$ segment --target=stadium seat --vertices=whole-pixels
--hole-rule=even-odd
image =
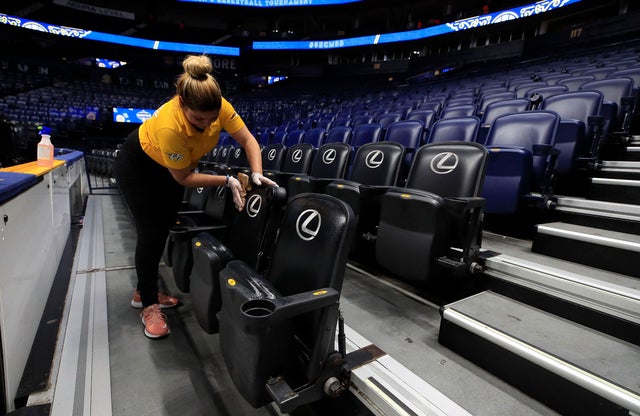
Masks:
[[[621,128],[622,122],[627,111],[626,107],[623,103],[623,99],[632,95],[633,85],[633,79],[624,77],[609,78],[588,82],[581,86],[579,90],[586,90],[599,91],[603,96],[603,104],[601,110],[601,114],[607,119],[611,120],[610,128],[605,130],[611,132],[616,131]]]
[[[583,76],[574,76],[560,80],[555,85],[562,85],[566,86],[569,90],[569,92],[575,91],[579,90],[584,83],[589,82],[595,80],[595,77],[591,75],[587,75]]]
[[[306,133],[306,131],[301,129],[295,129],[297,130],[292,130],[288,132],[285,139],[284,140],[283,144],[288,148],[296,144],[301,143]]]
[[[318,400],[325,396],[325,386],[344,377],[344,351],[336,352],[335,342],[339,313],[339,302],[349,249],[354,232],[353,213],[346,203],[328,195],[306,194],[292,198],[286,209],[270,265],[262,275],[254,270],[251,265],[239,260],[231,261],[220,274],[221,303],[220,320],[220,341],[223,358],[230,376],[241,395],[254,407],[260,407],[274,401],[282,413],[289,413],[302,404]]]
[[[406,152],[403,170],[401,174],[404,177],[411,163],[415,150],[423,144],[424,136],[424,126],[422,122],[417,120],[404,120],[390,124],[384,138],[385,141],[390,141],[402,144],[405,148]]]
[[[311,145],[316,148],[320,147],[324,142],[326,134],[326,129],[320,127],[316,127],[311,129],[306,132],[303,138],[303,143],[307,143]]]
[[[442,111],[440,115],[439,119],[456,118],[458,117],[475,116],[477,109],[475,104],[463,104],[465,105],[446,106]]]
[[[551,197],[549,188],[551,181],[548,174],[553,171],[554,159],[558,153],[552,150],[560,119],[559,114],[548,111],[529,111],[500,116],[492,124],[485,144],[489,152],[486,175],[482,195],[486,200],[485,212],[492,214],[511,214],[517,212],[524,202],[525,196],[533,192],[539,193],[542,199],[534,201],[544,206]]]
[[[606,134],[603,129],[605,125],[603,116],[600,124],[594,124],[594,116],[599,116],[603,99],[602,94],[597,91],[575,91],[552,96],[544,99],[539,109],[556,112],[561,119],[555,139],[554,147],[560,151],[558,162],[558,173],[563,174],[571,172],[575,167],[575,163],[579,157],[589,157],[591,153],[591,145],[602,138]]]
[[[189,242],[193,262],[190,279],[193,314],[201,328],[208,333],[218,333],[219,325],[216,315],[220,310],[219,272],[233,259],[241,260],[251,265],[254,269],[262,271],[269,261],[269,257],[277,232],[286,198],[286,193],[283,188],[255,186],[246,194],[246,203],[244,209],[236,215],[224,230],[204,230],[193,235]]]
[[[482,118],[480,127],[476,138],[476,142],[481,143],[485,143],[487,135],[491,125],[496,118],[504,114],[517,113],[525,111],[529,108],[530,102],[528,99],[520,98],[518,99],[512,99],[493,102],[486,107]]]
[[[323,144],[330,143],[338,142],[343,143],[349,143],[351,138],[352,133],[352,129],[347,126],[336,126],[329,129],[325,138]]]
[[[344,178],[349,163],[352,147],[345,143],[337,142],[332,143],[327,143],[316,150],[308,175],[295,175],[289,179],[287,189],[289,198],[293,198],[296,195],[309,192],[321,192],[324,187],[328,183],[335,179]]]
[[[356,218],[358,238],[354,242],[354,249],[361,242],[361,238],[368,233],[374,233],[379,217],[379,198],[386,189],[397,184],[404,158],[405,149],[401,144],[393,142],[370,142],[361,146],[356,152],[349,180],[336,180],[329,183],[324,189],[324,193],[334,196],[348,203],[352,209]]]
[[[449,142],[423,145],[416,153],[405,187],[390,188],[381,198],[381,214],[375,242],[375,257],[378,264],[398,277],[416,284],[424,284],[441,276],[441,261],[450,255],[451,247],[461,248],[462,255],[457,259],[450,258],[447,262],[459,270],[477,253],[480,223],[483,201],[479,196],[482,186],[487,158],[487,150],[480,144],[468,142]]]
[[[279,185],[287,189],[289,179],[295,175],[306,175],[310,168],[314,153],[316,150],[313,146],[307,143],[299,143],[292,146],[287,149],[285,158],[279,171],[269,170],[264,171],[265,176],[266,176],[273,180]]]
[[[477,135],[480,124],[480,119],[474,116],[466,116],[463,117],[440,119],[433,124],[427,142],[431,143],[451,141],[463,141],[470,142],[476,140]]]
[[[354,128],[350,143],[350,144],[355,152],[361,146],[367,143],[377,142],[381,139],[383,132],[382,126],[377,123],[372,123],[368,124],[364,124]]]

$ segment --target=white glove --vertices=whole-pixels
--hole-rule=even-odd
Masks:
[[[251,174],[251,176],[252,182],[256,185],[260,186],[261,185],[267,185],[271,186],[278,187],[278,184],[272,180],[268,178],[267,178],[261,174],[256,172],[255,172]]]
[[[235,206],[238,211],[243,211],[245,201],[244,197],[246,194],[243,189],[239,181],[235,177],[229,176],[227,178],[226,187],[230,188],[232,193],[233,201]]]

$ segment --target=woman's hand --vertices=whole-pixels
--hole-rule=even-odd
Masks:
[[[235,177],[229,176],[226,183],[226,187],[230,188],[232,193],[233,201],[235,206],[238,211],[242,211],[244,207],[246,194],[240,182]]]
[[[267,185],[271,186],[278,187],[278,184],[272,180],[268,178],[267,178],[261,174],[256,172],[255,172],[251,174],[251,176],[252,182],[256,185],[260,186],[261,185]]]

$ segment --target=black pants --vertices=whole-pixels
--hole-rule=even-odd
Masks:
[[[115,176],[124,199],[133,217],[135,223],[137,234],[135,257],[135,266],[138,280],[137,287],[141,295],[143,307],[157,303],[158,287],[158,269],[170,227],[174,224],[177,212],[184,193],[184,188],[174,180],[167,168],[160,165],[147,155],[141,148],[137,129],[129,135],[119,152],[114,165]]]

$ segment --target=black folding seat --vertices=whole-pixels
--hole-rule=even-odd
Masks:
[[[591,145],[597,143],[606,135],[604,117],[599,117],[603,98],[601,93],[597,91],[577,91],[554,95],[544,99],[540,107],[541,110],[548,110],[559,114],[561,121],[556,134],[554,147],[560,150],[557,172],[562,175],[571,172],[576,166],[577,158],[582,157],[588,157],[591,153]]]
[[[454,141],[460,141],[471,142],[476,140],[477,135],[480,124],[480,119],[474,116],[462,116],[464,117],[449,118],[441,119],[435,122],[432,127],[427,142],[432,143]]]
[[[263,171],[280,171],[286,154],[286,147],[280,143],[275,143],[277,144],[272,144],[264,148],[261,154]]]
[[[324,193],[335,196],[349,204],[355,215],[357,226],[357,239],[354,245],[354,250],[361,241],[362,237],[375,232],[379,217],[379,199],[388,187],[397,185],[403,162],[405,150],[400,143],[382,141],[384,142],[372,142],[362,145],[356,152],[349,180],[338,179],[331,182],[324,188]]]
[[[274,401],[282,413],[289,413],[299,406],[325,397],[325,391],[346,389],[344,352],[336,352],[335,342],[339,311],[339,302],[349,248],[354,231],[353,213],[347,204],[331,196],[318,194],[303,194],[292,199],[286,209],[270,265],[262,275],[246,263],[238,260],[231,261],[220,274],[222,308],[219,314],[221,350],[228,372],[241,395],[253,406],[257,408]]]
[[[561,118],[556,112],[537,110],[503,115],[497,118],[491,126],[485,145],[490,153],[482,195],[486,199],[485,212],[492,214],[511,214],[517,212],[525,201],[525,196],[537,192],[541,197],[532,201],[544,207],[551,196],[550,192],[551,178],[547,175],[554,170],[553,165],[558,162],[554,160],[558,152],[553,149],[556,132]]]
[[[178,289],[185,293],[190,292],[190,277],[193,264],[190,245],[191,238],[203,230],[209,230],[221,228],[231,219],[234,214],[231,207],[231,199],[227,194],[228,190],[223,186],[212,188],[198,188],[191,191],[188,209],[180,211],[166,241],[163,257],[166,264],[171,267],[174,281]],[[218,172],[206,171],[201,173],[214,175]]]
[[[315,147],[307,143],[298,143],[288,148],[280,170],[265,170],[264,175],[275,181],[278,185],[288,189],[288,182],[291,177],[297,175],[307,175],[310,168],[313,157],[316,151]]]
[[[416,283],[425,283],[440,276],[443,269],[438,264],[447,263],[459,270],[468,266],[471,258],[477,253],[480,233],[480,223],[483,201],[479,196],[482,188],[488,151],[480,144],[469,142],[447,142],[423,145],[416,153],[405,187],[392,187],[381,197],[381,214],[375,242],[375,256],[378,264],[400,278]],[[462,253],[458,258],[450,257],[453,247],[460,248]]]
[[[289,199],[301,193],[312,192],[322,192],[327,183],[335,179],[344,178],[349,162],[352,148],[347,143],[335,142],[333,143],[326,143],[317,150],[313,158],[311,166],[308,175],[295,175],[289,179],[287,189]]]
[[[477,108],[475,104],[463,104],[465,105],[446,106],[442,111],[440,115],[439,119],[453,118],[471,116],[475,116],[476,114]]]
[[[528,110],[530,106],[530,102],[528,99],[520,98],[498,101],[497,101],[490,104],[486,107],[481,120],[481,124],[476,138],[476,142],[481,143],[485,143],[487,135],[493,121],[501,115],[522,112]]]
[[[209,333],[216,333],[219,328],[217,317],[221,305],[220,300],[219,274],[229,261],[236,259],[250,264],[254,269],[263,271],[268,263],[274,241],[276,237],[286,199],[286,193],[283,188],[267,186],[254,186],[247,192],[245,207],[228,223],[228,227],[206,230],[195,233],[189,242],[192,258],[192,269],[190,275],[190,283],[193,313],[202,329]]]

